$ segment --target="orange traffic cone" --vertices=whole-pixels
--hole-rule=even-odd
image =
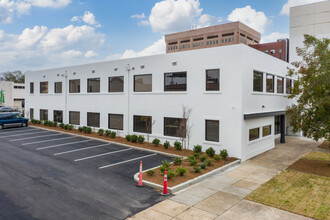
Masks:
[[[164,180],[163,193],[160,195],[168,195],[167,186],[167,172],[165,168],[164,176]]]
[[[140,161],[140,167],[139,180],[138,186],[141,187],[143,186],[142,181],[142,161]]]

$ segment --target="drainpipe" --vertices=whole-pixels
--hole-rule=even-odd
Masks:
[[[68,116],[67,107],[67,85],[68,87],[67,82],[68,75],[66,70],[64,75],[65,83],[65,99],[64,114],[64,123],[67,124],[68,124],[68,120],[66,119],[68,119],[67,114]]]
[[[130,66],[128,63],[126,68],[127,72],[127,135],[129,135],[130,131],[130,69],[131,71]]]

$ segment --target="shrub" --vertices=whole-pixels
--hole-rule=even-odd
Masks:
[[[175,171],[179,176],[183,176],[187,171],[187,169],[181,166],[182,167],[178,167]]]
[[[163,176],[166,168],[167,171],[168,170],[170,165],[170,162],[166,160],[162,161],[162,164],[159,168],[160,171]]]
[[[217,162],[218,161],[221,159],[220,156],[215,155],[214,158]]]
[[[156,146],[158,146],[160,142],[160,140],[156,138],[152,141],[152,145],[153,144]]]
[[[141,143],[143,143],[145,139],[144,136],[140,135],[139,135],[137,139],[139,143],[143,144]]]
[[[137,143],[138,137],[137,135],[136,135],[131,135],[130,137],[130,141],[135,143],[136,141]]]
[[[53,121],[51,126],[53,127],[57,127],[58,123],[54,121],[54,123]]]
[[[37,124],[39,125],[43,122],[41,120],[37,120]]]
[[[89,134],[93,133],[92,132],[92,128],[91,127],[87,127],[86,129],[86,133]]]
[[[169,148],[170,144],[168,141],[165,141],[163,145],[164,148],[167,149]]]
[[[206,169],[206,165],[204,162],[200,164],[199,165],[201,169]]]
[[[220,151],[220,155],[222,159],[227,160],[228,156],[228,153],[226,149],[224,149]]]
[[[208,153],[209,157],[213,157],[215,154],[215,150],[211,147],[209,148],[205,151],[207,155]]]
[[[196,158],[195,159],[194,155],[190,155],[186,158],[190,161],[191,160],[195,160]]]
[[[69,125],[68,128],[68,130],[71,130],[75,127],[73,125]]]
[[[167,170],[167,178],[170,179],[175,176],[175,173],[173,171],[169,170],[168,172]]]
[[[200,145],[195,145],[193,149],[194,153],[201,153],[202,151],[202,146]]]
[[[65,124],[64,123],[60,123],[59,127],[63,129]]]
[[[127,141],[130,141],[131,139],[131,135],[126,135],[125,137]]]
[[[191,166],[193,166],[197,164],[197,160],[195,159],[191,160],[189,162]]]
[[[102,136],[104,133],[104,129],[99,129],[97,133],[98,133],[99,136]]]
[[[145,172],[150,176],[154,175],[155,171],[153,170],[149,170]]]
[[[180,165],[182,163],[182,159],[179,157],[177,157],[173,159],[173,161],[175,165]]]
[[[87,133],[87,126],[83,126],[82,129],[83,127],[83,132]]]
[[[206,159],[204,163],[207,165],[205,166],[212,166],[213,164],[212,160],[208,159],[207,160]]]
[[[193,167],[194,172],[197,173],[201,173],[201,167]]]
[[[110,134],[111,139],[112,138],[115,138],[116,136],[116,132],[112,131]]]
[[[105,130],[105,134],[108,138],[110,136],[111,132],[110,130]]]
[[[83,132],[83,127],[79,126],[81,127],[78,127],[78,131],[81,132]]]
[[[179,141],[175,141],[174,144],[174,148],[177,150],[182,150],[182,145]]]
[[[204,155],[201,155],[203,156],[199,156],[201,157],[199,158],[201,162],[203,162],[208,158]]]
[[[193,153],[194,157],[198,159],[200,155],[199,153],[194,153],[194,155]]]
[[[47,126],[49,125],[49,121],[48,120],[44,120],[43,123],[46,127]]]
[[[65,126],[64,124],[64,129],[67,130],[69,130],[69,125],[67,123]]]

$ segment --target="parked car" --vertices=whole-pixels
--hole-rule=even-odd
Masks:
[[[23,127],[27,127],[28,125],[28,119],[22,118],[20,114],[18,113],[0,113],[0,129],[2,129],[6,127],[19,127],[19,126]]]

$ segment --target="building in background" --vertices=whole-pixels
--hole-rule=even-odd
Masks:
[[[6,81],[0,81],[0,90],[2,94],[1,94],[4,100],[4,102],[5,103],[0,103],[0,105],[17,109],[22,109],[24,108],[25,96],[25,84],[19,83],[10,82]],[[0,100],[1,101],[3,101],[3,100]]]
[[[287,39],[280,39],[275,42],[264,43],[260,44],[254,44],[250,45],[251,47],[270,55],[280,59],[284,61],[289,62],[289,39],[285,38]]]
[[[202,28],[181,32],[165,35],[166,49],[166,53],[171,53],[175,52],[207,48],[223,46],[237,44],[242,44],[251,45],[259,43],[261,34],[255,30],[240,22],[234,22],[208,27]]]
[[[296,47],[303,47],[304,34],[312,35],[318,38],[330,38],[330,0],[311,4],[293,7],[290,8],[290,59],[289,57],[290,62],[298,61],[299,59],[296,53]]]

